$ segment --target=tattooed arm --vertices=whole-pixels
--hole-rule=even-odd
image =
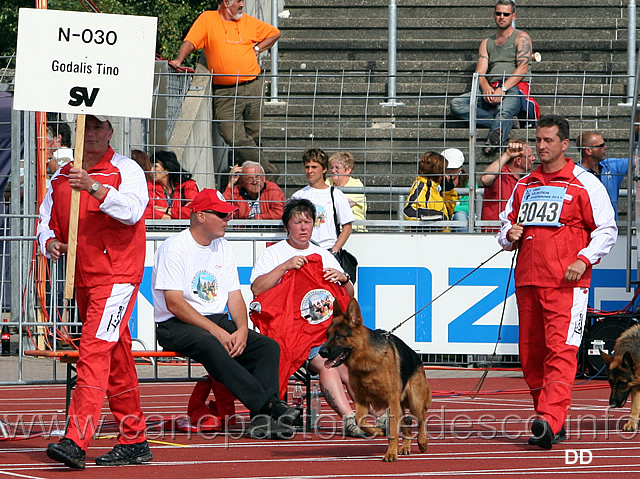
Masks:
[[[526,32],[519,32],[515,42],[516,46],[516,67],[512,74],[516,76],[507,77],[504,83],[507,88],[510,88],[516,85],[522,80],[523,76],[527,74],[530,60],[532,53],[532,45],[530,37]]]

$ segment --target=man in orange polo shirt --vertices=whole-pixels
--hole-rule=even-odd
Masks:
[[[244,13],[244,0],[218,0],[218,11],[209,10],[202,13],[193,24],[171,65],[178,68],[188,55],[195,50],[203,48],[209,70],[213,73],[214,99],[214,115],[219,127],[219,132],[227,144],[234,147],[235,159],[233,164],[241,164],[247,160],[261,163],[270,180],[274,179],[279,170],[259,153],[262,83],[259,77],[261,71],[258,59],[259,53],[268,50],[281,36],[280,31],[271,25]]]

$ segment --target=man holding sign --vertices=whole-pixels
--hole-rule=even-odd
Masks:
[[[617,239],[617,228],[612,207],[606,190],[596,177],[574,163],[565,153],[569,145],[569,125],[566,119],[557,115],[545,115],[537,121],[536,148],[541,165],[531,173],[518,181],[505,209],[499,216],[503,225],[497,239],[505,250],[519,250],[515,274],[516,294],[519,317],[519,352],[524,377],[528,384],[538,418],[532,424],[532,436],[528,443],[550,450],[553,444],[566,438],[564,424],[571,401],[571,392],[577,368],[577,351],[581,343],[593,265],[610,251]]]
[[[108,117],[87,115],[84,133],[83,168],[75,168],[69,162],[51,178],[51,185],[41,206],[37,237],[43,255],[56,261],[68,250],[71,195],[73,190],[80,191],[75,277],[76,303],[83,326],[77,366],[77,385],[70,405],[67,429],[64,438],[58,443],[50,443],[46,451],[49,457],[70,467],[80,469],[85,468],[85,453],[99,423],[102,405],[106,395],[119,428],[118,444],[107,454],[96,459],[98,465],[140,464],[152,459],[145,435],[145,423],[140,404],[137,375],[131,352],[131,336],[128,325],[143,275],[145,251],[145,226],[143,217],[148,200],[147,186],[143,171],[136,162],[114,152],[109,143],[114,130]]]

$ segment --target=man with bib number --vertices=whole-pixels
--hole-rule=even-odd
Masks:
[[[500,215],[502,226],[497,240],[505,250],[518,250],[515,280],[519,319],[519,352],[524,377],[530,389],[537,417],[532,424],[529,444],[547,449],[566,438],[564,424],[571,401],[572,388],[577,368],[577,351],[581,343],[586,313],[592,266],[610,251],[618,238],[613,208],[606,190],[599,180],[564,155],[569,143],[569,125],[566,119],[557,115],[545,115],[537,121],[536,148],[541,165],[531,173],[518,181],[504,211]]]

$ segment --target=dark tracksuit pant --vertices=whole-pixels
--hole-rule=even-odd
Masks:
[[[201,363],[212,377],[226,386],[232,394],[246,406],[252,415],[260,413],[262,408],[278,391],[280,347],[275,341],[249,329],[246,348],[240,356],[232,358],[217,338],[204,329],[183,322],[176,318],[172,318],[156,324],[156,331],[159,344],[167,350],[174,351]],[[228,319],[228,314],[215,314],[206,317],[231,334],[237,329],[234,323]]]

